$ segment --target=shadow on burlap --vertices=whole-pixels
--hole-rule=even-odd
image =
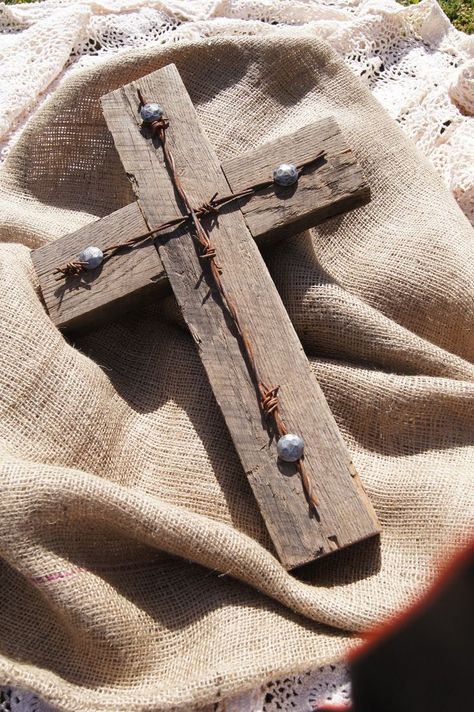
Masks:
[[[371,96],[327,46],[314,39],[281,37],[228,39],[136,51],[71,77],[43,107],[10,156],[0,183],[1,256],[0,343],[2,356],[0,440],[2,487],[0,523],[0,683],[31,687],[64,711],[188,708],[222,698],[287,670],[300,670],[341,656],[357,634],[401,607],[425,588],[445,555],[466,540],[473,521],[474,357],[474,232],[438,177]],[[372,190],[371,204],[279,245],[266,254],[266,260],[346,440],[382,526],[381,548],[366,543],[306,568],[300,579],[285,572],[272,554],[270,542],[193,345],[170,298],[70,343],[52,326],[42,306],[28,252],[134,199],[99,110],[98,96],[170,62],[176,62],[202,121],[221,158],[232,156],[327,115],[334,115],[364,168]]]

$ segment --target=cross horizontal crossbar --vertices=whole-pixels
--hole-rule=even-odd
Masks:
[[[347,145],[335,121],[329,117],[299,129],[292,134],[276,140],[240,156],[223,162],[222,169],[232,192],[238,193],[248,186],[264,182],[271,176],[273,168],[290,158],[296,164],[305,163],[320,152],[324,152],[324,162],[300,177],[297,190],[283,195],[272,190],[264,191],[240,202],[240,209],[250,232],[259,246],[263,246],[311,227],[329,217],[361,205],[369,200],[370,191],[362,171],[353,153]],[[58,266],[67,263],[89,245],[94,245],[105,251],[112,245],[137,238],[147,232],[146,222],[138,204],[133,203],[75,232],[32,252],[32,259],[38,275],[43,297],[52,321],[63,331],[83,331],[115,318],[136,307],[166,294],[170,289],[169,281],[153,241],[125,254],[116,255],[106,262],[100,270],[69,279],[67,283],[58,283],[55,272]]]

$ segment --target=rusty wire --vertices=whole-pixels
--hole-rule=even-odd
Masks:
[[[147,244],[150,240],[155,238],[158,234],[171,228],[176,229],[193,220],[191,209],[187,208],[187,212],[182,216],[163,223],[152,230],[114,245],[109,246],[103,250],[103,264],[115,255],[130,249]],[[259,191],[267,189],[274,184],[273,179],[247,187],[238,192],[219,197],[217,193],[209,200],[193,211],[195,216],[200,219],[210,216],[217,216],[221,208],[239,200],[250,197]],[[75,258],[64,264],[56,267],[53,272],[56,282],[71,276],[79,276],[87,267],[87,263]],[[305,168],[319,160],[324,156],[325,152],[321,151],[310,160],[297,166],[298,174],[302,173]],[[165,132],[168,122],[162,119],[158,122],[149,123],[153,132],[153,124],[159,124]]]

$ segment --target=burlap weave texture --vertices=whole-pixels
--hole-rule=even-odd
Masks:
[[[465,540],[473,524],[474,231],[436,175],[361,84],[323,42],[281,35],[263,38],[228,38],[136,51],[70,78],[45,106],[10,155],[0,183],[0,345],[2,356],[0,391],[1,498],[0,503],[0,682],[32,687],[63,710],[188,709],[252,685],[268,676],[311,666],[342,654],[354,635],[396,610],[425,587],[445,554]],[[367,544],[315,564],[302,579],[286,573],[272,554],[268,537],[194,348],[170,298],[70,343],[52,326],[41,302],[28,251],[134,199],[99,110],[100,95],[170,62],[176,62],[202,122],[221,159],[232,156],[322,117],[334,115],[364,168],[372,190],[372,203],[267,251],[268,264],[349,447],[383,527],[381,548]]]

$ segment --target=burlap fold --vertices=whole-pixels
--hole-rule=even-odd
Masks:
[[[225,38],[136,51],[70,78],[43,108],[11,154],[0,180],[0,348],[0,442],[2,495],[0,501],[0,682],[31,687],[65,711],[185,709],[216,700],[273,675],[308,667],[340,656],[357,633],[398,609],[427,585],[444,555],[465,540],[473,524],[474,356],[474,231],[437,176],[362,85],[323,42],[282,35],[262,38]],[[203,124],[222,159],[234,155],[325,116],[334,115],[364,168],[373,192],[371,204],[279,245],[265,256],[384,528],[380,548],[368,543],[312,565],[300,579],[285,572],[273,555],[268,537],[192,342],[178,318],[172,299],[153,305],[70,343],[53,327],[41,303],[28,251],[128,203],[133,197],[99,109],[100,95],[170,62],[176,62]]]

